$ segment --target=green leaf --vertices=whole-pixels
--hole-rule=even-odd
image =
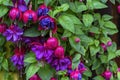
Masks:
[[[98,76],[94,77],[94,79],[92,80],[106,80],[101,76]]]
[[[120,72],[117,72],[117,76],[118,80],[120,80]]]
[[[88,2],[86,4],[88,9],[91,10],[95,9],[94,8],[93,1],[91,0],[85,0]]]
[[[51,4],[49,3],[53,0],[44,0],[44,2],[48,7],[48,4]]]
[[[69,31],[74,33],[75,31],[74,24],[70,17],[66,15],[61,15],[58,19],[59,23],[61,24],[63,28]]]
[[[91,26],[93,27],[90,28],[90,32],[97,33],[95,34],[100,34],[100,31],[98,27]]]
[[[69,80],[69,78],[67,77],[62,77],[61,80]]]
[[[108,61],[109,61],[117,56],[116,55],[114,52],[109,52],[108,55]]]
[[[70,31],[66,30],[65,30],[62,36],[65,37],[70,37],[72,34]]]
[[[24,36],[31,37],[37,37],[41,35],[41,33],[42,32],[38,31],[37,27],[33,27],[28,29],[24,32]]]
[[[69,38],[70,45],[78,52],[83,55],[85,55],[86,50],[85,49],[80,43],[81,42],[77,43],[75,42],[75,38],[77,37],[73,36]]]
[[[63,4],[60,6],[56,7],[56,8],[53,12],[53,16],[54,16],[58,13],[62,12],[63,11],[67,11],[69,9],[69,5],[66,3],[64,4]]]
[[[13,4],[11,0],[3,0],[2,4],[6,6],[13,6]]]
[[[59,2],[60,4],[69,3],[69,0],[59,0]]]
[[[99,59],[95,59],[93,63],[92,70],[94,70],[98,68],[100,68],[98,67],[102,64],[101,63]]]
[[[99,40],[94,40],[95,46],[98,47],[100,43]]]
[[[106,28],[115,29],[117,28],[115,24],[113,22],[109,21],[107,23],[106,21],[104,25]]]
[[[108,59],[106,55],[100,55],[100,59],[102,63],[108,63]]]
[[[111,3],[115,4],[115,0],[110,0]]]
[[[83,14],[83,23],[84,23],[86,27],[90,27],[94,19],[92,15],[90,14]]]
[[[4,45],[6,40],[5,37],[4,38],[1,34],[0,36],[0,46],[3,46]]]
[[[107,21],[113,18],[112,16],[106,14],[102,16],[102,19],[106,21]]]
[[[0,17],[2,17],[7,13],[9,9],[5,6],[0,6]]]
[[[116,56],[120,56],[120,50],[117,50],[116,52]]]
[[[26,58],[25,57],[24,62],[28,63],[32,63],[36,62],[36,58],[34,57],[28,57],[30,58]]]
[[[82,74],[88,77],[91,77],[92,76],[92,72],[88,69]]]
[[[93,56],[97,54],[97,52],[101,51],[100,50],[100,47],[98,46],[99,47],[94,46],[90,46],[90,52],[91,56]]]
[[[77,61],[80,61],[81,55],[80,54],[76,54],[72,61],[73,63]]]
[[[48,65],[43,66],[45,67],[41,67],[38,73],[39,75],[42,79],[43,80],[50,80],[51,77],[53,77],[53,75],[55,72],[55,70]]]
[[[94,9],[100,9],[107,8],[107,6],[99,1],[94,0],[93,3]]]
[[[116,73],[115,72],[117,71],[118,67],[116,62],[114,61],[110,61],[111,68],[112,72]]]
[[[2,63],[2,67],[7,71],[8,71],[8,60],[6,59],[4,59]]]
[[[117,49],[117,46],[115,42],[114,41],[110,47],[107,47],[107,51],[110,52],[114,52],[114,55]]]
[[[59,71],[58,70],[57,75],[64,75],[68,72],[66,71]]]
[[[26,4],[27,6],[30,0],[24,0]]]
[[[26,71],[26,80],[27,80],[35,74],[40,68],[40,66],[38,64],[34,63],[35,64],[31,64]]]

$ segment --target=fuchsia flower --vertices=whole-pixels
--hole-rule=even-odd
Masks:
[[[31,21],[36,22],[37,20],[37,14],[32,10],[28,10],[24,12],[23,15],[23,22],[26,23],[29,21]]]
[[[14,54],[11,58],[11,60],[13,63],[19,70],[23,68],[24,66],[24,59],[25,49],[23,48],[18,48],[18,47],[14,49]]]
[[[48,49],[42,45],[38,44],[36,44],[31,47],[33,48],[31,48],[34,53],[35,53],[37,61],[38,60],[45,59],[45,60],[49,60],[50,61],[47,62],[51,61],[51,60],[48,59],[50,59],[53,53],[53,50]]]
[[[82,62],[78,65],[78,69],[81,74],[87,70]]]
[[[75,42],[78,43],[80,42],[80,38],[75,38]]]
[[[0,33],[4,33],[6,31],[7,25],[8,24],[2,23],[0,25]]]
[[[120,5],[118,5],[117,10],[120,15]]]
[[[35,74],[28,80],[43,80],[36,74]]]
[[[48,15],[49,9],[51,8],[49,8],[44,4],[40,5],[40,6],[37,11],[37,13],[38,17],[43,16],[44,16]]]
[[[106,80],[110,80],[111,76],[112,76],[112,72],[111,72],[108,70],[106,70],[102,75]]]
[[[57,80],[57,79],[53,77],[49,80]]]
[[[39,30],[52,30],[54,34],[55,32],[56,34],[57,26],[55,22],[55,19],[49,16],[41,16],[39,19]]]
[[[9,18],[13,20],[17,20],[15,19],[21,20],[22,18],[22,13],[19,9],[15,7],[16,8],[12,8],[9,12]]]
[[[70,75],[71,78],[75,80],[82,80],[82,77],[79,71],[80,70],[74,70],[76,71],[72,71]]]
[[[55,57],[51,63],[50,63],[52,66],[53,67],[58,71],[61,70],[67,70],[68,67],[71,63],[70,59],[66,57],[61,59],[56,58]]]
[[[109,40],[107,43],[107,46],[111,46],[112,44],[111,40],[110,42]]]
[[[20,40],[22,35],[23,35],[23,31],[24,30],[20,29],[21,28],[16,25],[12,25],[8,28],[10,29],[8,29],[2,34],[5,36],[8,41],[10,41],[15,42]]]
[[[61,59],[64,58],[64,52],[65,52],[63,47],[62,46],[58,46],[55,51],[54,54],[56,57]]]
[[[53,37],[52,37],[48,38],[48,39],[46,43],[46,47],[50,49],[56,49],[57,48],[59,43],[57,38]]]
[[[101,42],[101,46],[105,52],[107,49],[107,48],[106,44],[102,43]]]

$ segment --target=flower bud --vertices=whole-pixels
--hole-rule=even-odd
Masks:
[[[64,58],[64,48],[61,46],[60,46],[56,48],[55,53],[54,53],[56,57],[62,59],[60,58]]]

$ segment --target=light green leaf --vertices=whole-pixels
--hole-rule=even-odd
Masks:
[[[44,2],[48,7],[48,4],[53,0],[44,0]]]
[[[2,63],[2,67],[7,71],[8,71],[8,60],[6,59],[4,59]]]
[[[80,54],[76,54],[72,61],[73,63],[77,61],[80,61],[81,55]]]
[[[93,56],[97,54],[97,52],[101,51],[100,50],[100,47],[98,46],[99,47],[91,46],[90,47],[90,52],[91,56]]]
[[[98,68],[100,68],[98,67],[102,64],[101,63],[99,59],[95,59],[93,63],[92,70],[94,70]]]
[[[94,0],[93,3],[94,9],[100,9],[107,8],[107,6],[99,1]]]
[[[74,33],[75,31],[74,24],[70,17],[65,15],[61,15],[58,19],[59,23],[61,24],[63,28],[69,31]]]
[[[7,13],[9,9],[5,6],[0,6],[0,17],[2,17]]]
[[[102,16],[102,19],[106,21],[107,21],[113,18],[112,16],[106,14]]]
[[[94,19],[92,15],[90,14],[83,14],[83,23],[84,23],[86,27],[90,27]]]
[[[31,64],[26,71],[26,78],[27,80],[35,74],[40,68],[40,66],[38,64],[34,63],[35,64]]]
[[[105,79],[101,76],[96,76],[96,78],[95,76],[93,80],[103,80]]]
[[[36,58],[34,57],[27,57],[29,58],[25,58],[24,61],[24,62],[28,63],[32,63],[36,62]]]
[[[104,25],[106,28],[115,29],[117,28],[115,24],[113,22],[109,21],[107,23],[106,21]]]

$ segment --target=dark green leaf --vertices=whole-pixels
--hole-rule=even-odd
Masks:
[[[113,72],[115,73],[117,71],[118,67],[116,62],[114,61],[110,61],[110,63],[112,71]]]
[[[37,37],[41,35],[41,33],[42,32],[38,31],[37,27],[33,27],[28,29],[24,32],[24,36],[31,37]]]
[[[92,70],[94,70],[98,68],[99,68],[99,67],[101,64],[100,60],[96,59],[95,59],[93,63]]]
[[[1,35],[0,36],[0,46],[3,46],[6,40],[4,39],[6,38]]]
[[[72,61],[73,63],[77,61],[80,61],[81,55],[80,54],[76,54]]]
[[[93,56],[97,54],[97,52],[101,51],[100,50],[100,47],[98,46],[99,47],[94,46],[90,46],[90,52],[91,56]]]
[[[41,67],[38,73],[39,75],[42,79],[43,80],[50,80],[51,77],[53,77],[53,75],[55,72],[55,70],[48,65],[43,66],[45,67]]]
[[[96,76],[96,78],[95,76],[93,80],[103,80],[105,79],[101,76]]]
[[[46,5],[51,4],[49,3],[53,0],[44,0],[44,2]]]
[[[107,63],[108,61],[108,59],[106,55],[100,55],[100,59],[102,63]]]
[[[92,73],[88,68],[83,74],[88,77],[91,77],[92,75]]]

